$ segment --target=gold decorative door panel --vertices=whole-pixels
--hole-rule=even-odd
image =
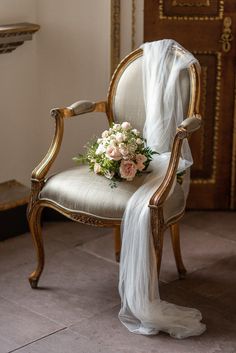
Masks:
[[[194,54],[200,62],[202,68],[201,79],[201,111],[203,118],[202,129],[193,136],[190,142],[194,160],[192,171],[191,189],[188,206],[193,209],[231,209],[236,208],[236,119],[235,109],[236,97],[235,93],[236,71],[235,61],[236,57],[236,48],[234,35],[236,26],[236,1],[228,0],[224,1],[218,0],[145,0],[144,17],[144,41],[149,41],[167,38],[175,39]]]

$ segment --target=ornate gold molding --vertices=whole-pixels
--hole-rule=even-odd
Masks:
[[[235,76],[235,80],[234,99],[234,118],[233,135],[232,154],[231,173],[231,181],[230,200],[230,209],[235,209],[236,207],[236,74]]]
[[[200,112],[202,117],[202,121],[200,139],[200,163],[200,168],[203,168],[203,162],[205,147],[204,149],[204,145],[205,125],[205,118],[206,106],[207,100],[206,102],[207,88],[207,67],[205,66],[201,66],[201,110]]]
[[[229,42],[233,41],[234,38],[232,34],[232,30],[231,25],[232,27],[232,21],[231,17],[225,17],[223,23],[223,32],[221,36],[220,42],[222,43],[222,48],[223,52],[229,52],[231,48],[231,43]]]
[[[120,61],[120,0],[111,0],[111,52],[111,75],[112,75]]]
[[[210,6],[210,1],[208,0],[204,0],[195,2],[191,1],[184,1],[172,0],[172,6],[191,7],[206,7]]]
[[[218,14],[215,16],[200,15],[198,16],[180,16],[172,15],[174,16],[166,15],[164,13],[164,0],[159,0],[159,18],[162,20],[187,20],[191,21],[196,20],[196,21],[215,20],[219,20],[223,19],[224,13],[224,1],[222,0],[219,1],[219,5]]]
[[[216,84],[216,88],[215,109],[214,130],[213,147],[213,159],[212,174],[210,178],[205,179],[201,178],[195,179],[190,182],[193,184],[216,184],[217,164],[218,145],[219,133],[219,126],[220,100],[221,88],[222,66],[222,54],[219,52],[204,51],[202,52],[196,51],[198,52],[194,52],[194,54],[205,54],[212,55],[212,54],[216,55],[217,59],[217,65]]]
[[[132,0],[132,31],[131,44],[132,42],[131,46],[132,50],[135,50],[136,48],[135,35],[136,37],[136,0]]]

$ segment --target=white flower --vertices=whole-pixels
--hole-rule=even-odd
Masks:
[[[113,129],[115,130],[119,130],[121,126],[120,124],[114,124]]]
[[[103,141],[102,137],[101,139],[100,137],[97,141],[98,144],[102,143]]]
[[[114,175],[114,172],[106,171],[104,174],[105,177],[109,179],[112,179]]]
[[[109,136],[109,132],[110,131],[106,130],[102,133],[102,138],[107,138]]]
[[[128,148],[123,144],[121,144],[119,150],[123,157],[124,159],[127,155],[128,157],[129,152]]]
[[[95,163],[94,166],[94,172],[97,174],[101,172],[101,167],[99,163]]]
[[[129,145],[129,149],[131,153],[134,153],[135,152],[137,148],[137,144],[132,142],[133,143]]]
[[[123,142],[124,138],[124,135],[121,133],[117,133],[116,136],[116,141],[120,143]]]
[[[141,135],[140,134],[140,132],[136,129],[132,129],[132,132],[137,136]]]
[[[137,137],[136,142],[139,146],[140,145],[144,143],[143,142],[142,139],[138,138]]]
[[[121,125],[122,129],[126,130],[130,130],[131,128],[131,124],[128,122],[123,122]]]
[[[96,152],[96,155],[99,155],[105,152],[107,150],[105,148],[101,143],[96,150],[95,154]]]

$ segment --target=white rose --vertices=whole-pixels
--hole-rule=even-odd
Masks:
[[[139,146],[140,145],[144,143],[143,142],[142,139],[138,138],[137,137],[136,142]]]
[[[104,138],[106,138],[110,135],[109,134],[108,130],[105,130],[102,134],[103,139]]]
[[[123,134],[121,133],[117,133],[116,136],[116,141],[120,143],[123,142],[124,138],[123,140]]]
[[[95,154],[96,152],[96,155],[99,155],[105,152],[107,150],[105,148],[101,143],[96,150]]]
[[[120,124],[114,124],[113,127],[114,130],[119,130],[121,126]]]
[[[101,172],[101,167],[99,163],[95,163],[94,166],[94,172],[97,174]]]
[[[137,129],[133,129],[132,131],[136,136],[140,135],[140,133]]]

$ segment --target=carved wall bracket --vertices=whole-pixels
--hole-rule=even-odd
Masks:
[[[39,30],[40,26],[36,24],[26,23],[16,23],[18,24],[14,24],[4,25],[0,26],[0,54],[8,53],[16,49],[16,48],[24,43],[24,41],[32,39],[32,35]]]

